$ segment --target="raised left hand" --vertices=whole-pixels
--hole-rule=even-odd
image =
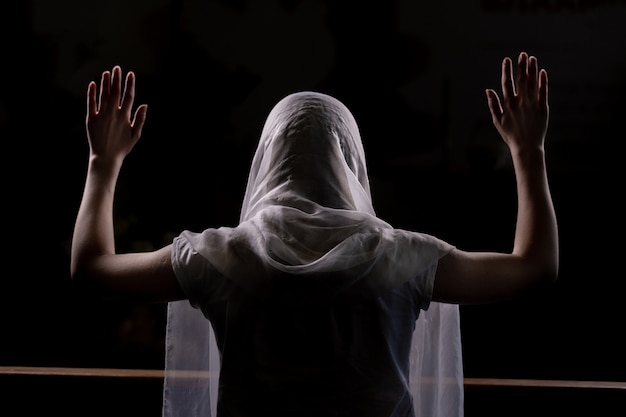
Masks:
[[[147,105],[143,104],[137,108],[131,118],[131,114],[135,96],[135,75],[132,71],[127,73],[123,91],[122,87],[122,69],[116,65],[111,72],[107,71],[102,73],[99,95],[97,100],[97,83],[93,81],[88,84],[86,126],[91,155],[120,163],[132,149],[139,139],[146,119]]]

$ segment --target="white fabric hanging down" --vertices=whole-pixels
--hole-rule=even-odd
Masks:
[[[261,305],[285,306],[284,321],[291,314],[307,317],[307,311],[323,311],[324,305],[341,310],[341,304],[385,298],[409,285],[418,295],[418,318],[410,339],[409,380],[401,378],[412,397],[412,406],[417,417],[463,417],[463,382],[459,314],[458,306],[431,302],[432,283],[438,260],[451,250],[452,246],[430,235],[393,228],[376,216],[372,205],[364,151],[356,122],[349,110],[335,98],[317,92],[300,92],[289,95],[277,103],[268,116],[252,163],[238,226],[208,229],[200,233],[185,231],[173,241],[172,265],[189,300],[169,303],[168,310],[163,407],[163,417],[217,417],[218,381],[220,385],[220,400],[226,402],[232,389],[239,389],[236,378],[225,375],[220,381],[220,366],[237,367],[228,356],[222,356],[217,346],[237,340],[239,345],[259,343],[253,337],[237,339],[234,328],[223,329],[232,317],[250,317],[238,312],[234,302],[229,310],[223,301],[234,293],[241,299],[253,299]],[[383,344],[395,353],[394,343],[402,345],[402,337],[393,333],[392,320],[389,329],[382,329],[389,339]],[[259,374],[271,381],[290,377],[289,371],[277,371],[280,376]],[[392,359],[399,370],[406,359],[393,353]],[[389,416],[407,417],[406,411],[394,410]],[[315,370],[306,368],[303,375],[317,375]],[[368,331],[355,329],[355,339]],[[303,376],[303,386],[316,386]],[[240,349],[263,349],[264,344]],[[350,358],[360,357],[361,352],[350,352]],[[317,323],[313,317],[309,323],[312,329]],[[335,334],[336,340],[343,340],[343,335]]]

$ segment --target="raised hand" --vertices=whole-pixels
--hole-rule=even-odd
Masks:
[[[548,124],[549,113],[548,100],[548,85],[547,72],[543,69],[539,70],[536,57],[528,56],[526,52],[521,52],[518,57],[517,72],[514,85],[512,62],[510,58],[504,58],[502,65],[502,101],[494,90],[486,89],[489,107],[494,125],[511,150],[516,150],[527,147],[543,147]]]
[[[138,107],[131,119],[131,114],[135,96],[135,76],[133,72],[127,72],[124,88],[122,91],[122,69],[116,65],[111,72],[107,71],[102,73],[99,95],[97,100],[97,84],[93,81],[89,83],[87,94],[87,107],[86,126],[91,155],[100,157],[120,162],[132,149],[140,137],[146,117],[147,105],[143,104]]]

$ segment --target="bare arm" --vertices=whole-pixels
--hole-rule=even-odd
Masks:
[[[131,121],[131,113],[135,92],[135,76],[131,71],[127,74],[125,86],[122,91],[122,75],[120,67],[115,67],[112,72],[105,71],[102,75],[99,100],[96,99],[97,87],[95,81],[89,84],[87,94],[87,110],[86,125],[90,151],[88,169],[84,191],[74,228],[71,255],[71,274],[74,281],[107,298],[117,298],[148,302],[163,302],[184,298],[172,269],[170,259],[171,245],[152,252],[116,254],[113,221],[113,206],[116,184],[124,159],[139,139],[146,117],[147,105],[139,105]]]
[[[514,85],[512,62],[506,57],[502,64],[502,101],[494,90],[486,90],[488,103],[494,125],[510,149],[516,178],[518,204],[514,246],[511,253],[468,252],[456,249],[441,259],[436,276],[433,299],[437,301],[457,303],[480,303],[501,301],[515,297],[539,284],[556,280],[558,273],[558,234],[556,218],[547,179],[544,145],[549,116],[547,74],[545,70],[538,70],[537,59],[522,52],[518,57],[517,74]]]

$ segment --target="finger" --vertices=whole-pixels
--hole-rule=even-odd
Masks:
[[[517,93],[518,95],[522,93],[527,93],[528,73],[528,57],[525,52],[521,52],[518,57],[517,74],[516,80],[517,88]]]
[[[100,111],[105,107],[106,107],[109,101],[110,93],[110,72],[105,70],[102,74],[101,80],[99,100],[98,107],[98,111]]]
[[[537,87],[538,83],[538,66],[536,57],[530,56],[528,59],[528,84],[527,86],[529,95],[533,100],[538,99]]]
[[[112,71],[111,88],[111,102],[115,104],[116,108],[119,108],[120,104],[121,94],[121,67],[115,66]]]
[[[147,105],[145,104],[140,105],[135,112],[133,120],[131,124],[132,130],[132,137],[135,139],[139,139],[142,133],[142,130],[146,119],[147,113]]]
[[[130,119],[131,110],[133,105],[135,94],[135,77],[133,72],[128,72],[125,82],[124,93],[122,99],[121,105],[121,109]]]
[[[543,68],[539,73],[539,85],[538,100],[540,105],[546,110],[548,109],[548,80],[547,71]]]
[[[499,98],[496,92],[491,89],[487,89],[486,93],[488,104],[489,109],[492,116],[492,120],[495,126],[499,126],[501,118],[502,118],[503,112]]]
[[[87,93],[87,118],[95,117],[97,115],[97,111],[96,92],[97,86],[95,82],[91,81],[88,86]]]
[[[514,97],[515,93],[513,82],[512,69],[512,64],[511,59],[507,57],[503,60],[502,67],[502,74],[501,79],[503,98],[504,103],[509,103],[510,99]]]

